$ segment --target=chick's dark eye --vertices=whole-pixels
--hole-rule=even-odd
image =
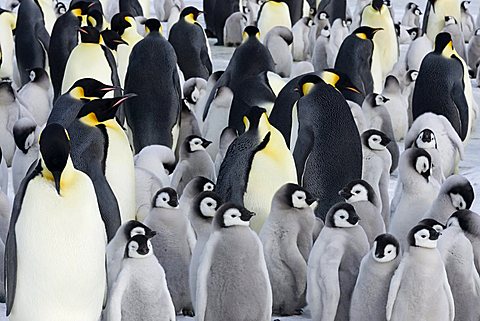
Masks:
[[[389,254],[393,251],[390,250],[386,253],[390,253]]]
[[[343,216],[340,216],[341,219],[345,219],[345,216],[341,215]]]
[[[212,206],[212,203],[208,202],[207,205],[207,206],[211,207],[209,206]]]
[[[166,198],[162,198],[163,201],[167,201],[167,199]]]

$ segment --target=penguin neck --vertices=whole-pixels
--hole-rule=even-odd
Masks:
[[[70,155],[67,160],[67,164],[62,172],[60,182],[60,195],[63,195],[63,192],[68,191],[71,184],[74,179],[75,174],[76,171],[71,160]],[[48,181],[55,187],[55,185],[53,175],[46,167],[44,164],[43,158],[42,161],[42,176]]]

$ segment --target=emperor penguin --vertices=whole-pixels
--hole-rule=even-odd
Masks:
[[[473,248],[457,218],[453,217],[448,220],[446,228],[439,239],[437,247],[443,259],[455,306],[455,320],[475,320],[480,318],[480,309],[476,303],[480,297],[479,293],[480,287],[480,277],[475,267],[474,260]]]
[[[17,22],[15,30],[16,35],[15,40],[15,52],[17,65],[20,78],[19,86],[22,86],[29,81],[29,70],[36,68],[46,68],[47,64],[47,53],[49,49],[49,45],[50,37],[46,27],[43,13],[39,3],[32,0],[21,1],[17,14]],[[48,1],[43,0],[40,2],[44,3]]]
[[[411,41],[405,57],[406,70],[414,70],[418,71],[420,68],[422,62],[426,55],[431,52],[434,46],[432,40],[430,40],[426,34],[424,34]]]
[[[20,184],[26,175],[31,165],[36,162],[39,156],[39,146],[38,141],[40,132],[40,128],[30,117],[25,117],[16,121],[13,130],[14,137],[16,148],[12,161],[12,180],[14,191],[16,194],[20,185]]]
[[[442,156],[439,151],[438,146],[437,139],[434,132],[428,128],[424,128],[418,135],[411,146],[405,144],[406,148],[412,147],[422,148],[426,150],[430,155],[432,159],[432,175],[439,183],[443,183],[445,181],[445,177],[442,166]]]
[[[454,302],[445,267],[437,247],[437,243],[440,233],[426,225],[415,225],[408,234],[408,253],[404,255],[390,283],[386,308],[386,321],[409,320],[424,320],[453,321],[455,314]]]
[[[206,14],[206,21],[213,21],[213,33],[217,39],[216,45],[224,45],[224,31],[225,23],[227,19],[232,13],[240,11],[240,6],[239,1],[228,0],[226,1],[219,1],[212,0],[204,2],[212,2],[212,6],[206,9],[207,11],[212,7],[213,14]],[[209,29],[208,24],[206,29]]]
[[[462,140],[465,140],[469,131],[471,115],[469,111],[469,105],[464,90],[465,85],[463,63],[453,52],[452,42],[450,34],[446,33],[440,33],[436,38],[434,51],[430,53],[423,59],[416,82],[413,97],[412,110],[414,119],[426,112],[431,112],[436,114],[445,116],[450,122]]]
[[[402,19],[401,24],[408,27],[416,27],[420,28],[420,17],[422,14],[422,12],[417,4],[413,2],[409,2],[406,6],[404,15]]]
[[[222,163],[224,159],[229,147],[238,136],[238,133],[234,129],[230,127],[225,127],[220,136],[219,149],[217,154],[215,158],[215,167],[217,175],[217,177]]]
[[[179,77],[176,66],[176,55],[172,46],[162,35],[160,31],[161,26],[159,21],[155,19],[148,19],[145,24],[147,36],[136,44],[131,53],[125,81],[125,92],[135,93],[139,96],[135,100],[127,101],[125,111],[128,128],[132,132],[134,152],[137,153],[146,146],[155,144],[164,145],[175,150],[176,135],[181,109],[181,90]],[[145,82],[145,75],[149,75],[149,81]],[[165,61],[159,65],[157,61]]]
[[[6,276],[7,314],[10,320],[99,320],[106,291],[105,247],[106,243],[105,227],[100,214],[93,184],[87,175],[75,169],[70,158],[70,146],[68,134],[60,124],[48,124],[40,135],[40,159],[23,181],[16,195],[6,245],[5,266]],[[35,266],[25,266],[25,262],[32,259],[36,262]],[[32,310],[32,303],[36,308]]]
[[[385,226],[384,219],[382,216],[380,202],[379,198],[370,184],[364,180],[353,180],[338,192],[345,200],[345,202],[352,205],[360,219],[359,224],[364,230],[370,245],[372,246],[377,236],[385,232]]]
[[[177,193],[170,187],[160,189],[152,199],[152,209],[146,218],[144,223],[158,233],[155,239],[152,239],[155,254],[160,264],[165,270],[168,288],[176,311],[192,317],[194,313],[189,287],[189,267],[196,240],[193,229],[186,215],[179,209],[178,197]]]
[[[107,277],[108,291],[110,296],[114,285],[122,266],[122,261],[125,251],[125,247],[129,240],[136,235],[144,235],[148,238],[152,237],[157,233],[139,221],[132,220],[122,224],[118,229],[112,239],[108,244],[106,250]]]
[[[448,222],[451,222],[452,218],[456,220],[462,229],[465,235],[469,240],[471,242],[474,254],[474,262],[476,270],[480,275],[480,251],[479,247],[480,243],[480,233],[479,229],[480,219],[478,214],[470,210],[464,209],[465,210],[460,210],[453,213]]]
[[[137,25],[135,20],[133,16],[127,13],[123,12],[114,15],[111,20],[111,26],[112,30],[118,33],[121,37],[127,44],[126,46],[120,46],[117,50],[118,72],[119,80],[122,87],[123,87],[125,83],[125,79],[128,67],[130,54],[134,46],[143,38],[137,31]]]
[[[375,238],[371,249],[363,258],[360,265],[359,273],[351,299],[350,316],[350,321],[384,321],[386,314],[386,307],[390,282],[401,260],[401,253],[399,241],[393,235],[387,234],[380,234]]]
[[[259,232],[271,209],[271,201],[276,191],[285,184],[297,182],[297,177],[294,159],[288,148],[282,135],[269,121],[265,109],[257,107],[252,107],[244,120],[246,132],[233,141],[228,149],[219,171],[216,190],[225,201],[241,204],[258,215],[251,222],[252,229]]]
[[[270,52],[272,56],[273,60],[275,64],[275,72],[280,76],[286,78],[290,77],[293,61],[293,59],[291,51],[290,46],[293,42],[293,34],[290,30],[285,27],[281,26],[276,26],[271,29],[267,34],[264,39],[264,43]]]
[[[294,61],[305,61],[308,57],[309,40],[308,36],[309,30],[313,24],[313,20],[308,17],[303,17],[294,24],[291,30],[293,35],[292,52]]]
[[[250,220],[255,214],[240,206],[225,202],[216,212],[212,225],[212,232],[206,244],[202,254],[197,274],[197,286],[196,321],[214,321],[227,320],[236,321],[245,320],[270,321],[272,312],[272,293],[261,241],[254,231],[250,229],[249,224]]]
[[[181,111],[180,115],[178,135],[175,151],[175,155],[176,159],[179,159],[182,147],[182,145],[189,136],[195,135],[201,137],[202,133],[196,117],[193,110],[187,105],[186,99],[182,99],[181,104]]]
[[[445,25],[445,16],[451,16],[457,20],[457,21],[461,21],[461,0],[428,0],[426,3],[425,16],[424,16],[422,29],[425,34],[429,37],[431,41],[434,41],[436,37],[441,31]]]
[[[272,200],[272,209],[259,234],[262,243],[273,295],[273,314],[282,316],[302,314],[303,309],[306,304],[307,268],[307,262],[313,243],[313,229],[315,221],[315,217],[312,206],[316,200],[308,191],[296,184],[288,183],[281,187],[275,194]]]
[[[215,187],[215,183],[207,178],[199,176],[194,178],[186,185],[182,195],[181,195],[179,199],[179,203],[181,208],[184,213],[189,213],[192,203],[196,196],[202,192],[207,191],[214,191]]]
[[[373,81],[371,68],[374,45],[373,38],[380,29],[366,26],[362,26],[353,31],[352,34],[346,37],[339,49],[335,63],[335,69],[346,74],[355,86],[364,96],[373,93]]]
[[[469,5],[471,4],[471,1],[467,0],[465,0],[461,2],[461,22],[462,30],[465,42],[465,43],[469,43],[475,32],[476,26],[474,18],[469,9]]]
[[[478,66],[480,63],[480,28],[473,33],[473,34],[469,42],[467,49],[467,59],[469,68],[471,69],[475,76],[477,73]]]
[[[313,42],[313,48],[311,56],[311,62],[316,72],[319,72],[330,67],[328,63],[328,57],[331,35],[330,28],[328,25],[318,31],[317,36]]]
[[[52,87],[50,82],[50,78],[45,70],[40,68],[36,68],[30,71],[30,81],[21,88],[20,88],[16,94],[18,101],[26,108],[33,118],[33,119],[39,126],[43,126],[47,121],[53,105],[53,98],[51,92]]]
[[[359,218],[352,205],[345,203],[336,203],[328,212],[325,219],[325,224],[314,244],[308,260],[307,285],[307,302],[310,307],[313,320],[333,320],[338,321],[350,319],[350,305],[362,258],[367,254],[369,246],[367,237],[363,229],[358,224]]]
[[[447,32],[451,35],[453,47],[463,60],[466,61],[467,57],[466,52],[465,40],[462,29],[463,26],[453,17],[449,16],[445,16],[445,26],[442,30],[442,32]]]
[[[428,211],[425,213],[424,217],[434,219],[443,224],[446,224],[451,215],[456,211],[461,210],[470,209],[474,199],[474,191],[470,182],[464,177],[460,175],[452,175],[445,180],[441,187],[437,197]]]
[[[390,223],[390,201],[389,196],[390,170],[392,162],[392,157],[387,149],[390,139],[382,132],[374,129],[370,129],[362,133],[361,137],[362,139],[363,164],[362,173],[362,178],[371,185],[375,193],[378,198],[378,202],[382,217],[387,228]]]
[[[190,293],[194,309],[195,309],[196,305],[197,273],[200,260],[206,243],[212,231],[212,222],[216,212],[223,203],[223,202],[217,193],[210,191],[205,191],[200,193],[193,199],[187,215],[196,235],[196,241],[189,268],[189,281]]]
[[[200,117],[198,117],[199,114],[203,114],[203,109],[200,113],[200,109],[205,106],[203,106],[205,102],[207,94],[207,88],[208,82],[202,78],[197,77],[186,80],[182,88],[185,101],[190,108],[195,113],[200,129],[202,129],[203,124]],[[213,78],[213,74],[209,78]]]
[[[169,33],[168,40],[172,45],[175,51],[178,61],[179,68],[183,72],[185,79],[189,79],[193,77],[199,77],[207,80],[212,73],[212,66],[211,55],[209,45],[203,28],[197,20],[198,16],[203,12],[194,7],[190,6],[183,9],[180,15],[180,20],[173,26]]]
[[[121,268],[117,279],[110,294],[106,310],[106,319],[111,321],[130,320],[147,320],[170,321],[175,320],[176,316],[174,306],[168,289],[164,270],[158,262],[153,254],[153,248],[149,237],[142,235],[136,235],[129,239],[125,247],[123,259],[121,262]]]
[[[79,41],[78,32],[79,28],[88,24],[87,19],[87,15],[90,8],[94,2],[82,1],[71,2],[67,12],[60,16],[55,23],[52,30],[48,55],[51,76],[54,94],[54,99],[58,98],[62,91],[62,86],[64,74],[68,59],[73,49],[77,46]]]
[[[400,160],[398,176],[401,188],[402,188],[399,201],[395,208],[392,208],[392,212],[391,223],[389,227],[389,233],[393,234],[402,244],[405,244],[409,230],[417,224],[432,205],[440,189],[439,183],[431,176],[431,157],[425,150],[417,148],[410,148],[403,152]]]
[[[391,121],[392,121],[394,138],[397,142],[403,140],[407,132],[408,128],[408,106],[407,101],[403,95],[401,89],[402,89],[398,78],[393,75],[388,75],[385,81],[385,85],[382,92],[382,96],[389,99],[386,103],[385,101],[385,106],[390,115]]]
[[[172,175],[171,184],[176,190],[179,195],[182,195],[184,188],[192,179],[198,176],[202,176],[214,181],[216,180],[215,170],[213,161],[209,154],[206,152],[206,148],[211,144],[211,142],[199,136],[191,135],[186,138],[182,145],[180,153],[180,158],[176,168]]]
[[[0,36],[1,58],[0,67],[0,78],[13,80],[14,56],[14,49],[15,45],[14,38],[14,32],[16,29],[16,24],[17,16],[12,12],[2,9],[0,12],[0,28],[2,32]]]
[[[118,75],[115,59],[111,51],[105,46],[101,44],[101,36],[99,32],[96,28],[89,26],[79,28],[81,42],[72,51],[69,56],[66,65],[61,90],[61,94],[66,93],[77,80],[88,77],[95,79],[103,83],[118,86],[120,85]]]
[[[260,39],[263,43],[266,36],[269,31],[275,27],[279,26],[283,26],[289,29],[293,28],[292,27],[292,22],[290,18],[290,12],[287,3],[280,1],[272,0],[268,0],[261,5],[259,10],[258,15],[257,25],[260,32]]]
[[[320,3],[316,7],[318,12],[319,11],[324,11],[328,14],[329,18],[330,24],[333,25],[334,21],[339,19],[342,20],[346,20],[347,2],[347,0],[339,0],[341,1],[335,0],[324,0],[320,1],[316,1]]]
[[[393,68],[399,57],[399,47],[394,25],[394,23],[389,10],[382,0],[372,0],[371,4],[365,7],[361,15],[361,26],[368,26],[374,28],[381,28],[373,39],[374,47],[373,51],[371,68],[374,85],[374,92],[379,93],[383,87],[383,81],[385,77]]]
[[[316,215],[323,218],[331,206],[342,199],[337,192],[351,181],[356,179],[360,179],[362,174],[362,147],[360,137],[353,117],[349,107],[341,93],[331,85],[327,84],[319,77],[315,75],[306,75],[299,80],[296,89],[302,97],[297,101],[298,115],[298,137],[293,151],[299,183],[315,196],[319,201],[315,211]],[[348,171],[344,170],[343,166],[349,167]],[[327,161],[336,158],[336,162]]]
[[[242,32],[247,25],[248,22],[248,18],[246,14],[242,12],[233,12],[227,19],[225,23],[224,32],[224,45],[228,47],[237,47],[241,44],[242,40]]]

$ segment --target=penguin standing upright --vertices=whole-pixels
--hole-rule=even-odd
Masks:
[[[316,11],[323,11],[327,13],[329,17],[330,24],[333,25],[334,21],[338,19],[345,20],[346,20],[347,2],[346,0],[322,0],[318,6]]]
[[[457,21],[461,21],[461,0],[429,0],[426,2],[425,17],[424,15],[422,30],[428,37],[432,41],[434,41],[436,37],[441,31],[445,25],[445,17],[450,16],[454,17]]]
[[[45,23],[41,8],[35,0],[23,0],[18,8],[15,43],[15,51],[18,70],[20,77],[20,87],[29,82],[29,70],[36,68],[45,68],[47,61],[47,53],[49,49],[49,44],[50,38],[49,34],[45,28]]]
[[[239,8],[239,1],[233,0],[225,0],[221,1],[211,0],[205,0],[213,3],[211,7],[206,8],[213,8],[213,14],[208,14],[208,10],[206,17],[209,17],[205,20],[212,21],[213,19],[213,24],[214,30],[212,30],[214,34],[218,41],[217,41],[216,45],[224,45],[224,30],[225,22],[232,13],[240,11]],[[208,25],[206,29],[209,29]]]
[[[14,56],[14,49],[15,45],[14,40],[14,31],[16,28],[16,15],[13,13],[3,9],[0,9],[0,30],[3,30],[0,34],[0,46],[1,50],[0,52],[1,56],[0,63],[0,79],[8,79],[13,80]]]
[[[106,239],[104,226],[100,214],[93,185],[88,176],[74,168],[70,156],[70,146],[68,134],[60,124],[50,124],[43,131],[40,138],[40,146],[41,158],[24,180],[16,196],[6,246],[6,269],[7,313],[10,320],[99,320],[104,300],[106,285],[105,253]],[[36,262],[34,266],[27,263],[32,259]]]
[[[260,38],[263,43],[268,32],[275,27],[279,26],[283,26],[289,29],[293,28],[292,27],[292,23],[290,19],[289,7],[286,3],[282,1],[272,0],[268,0],[261,5],[259,10],[258,15],[257,25],[260,32]]]
[[[406,7],[404,15],[402,19],[401,24],[407,27],[415,27],[419,28],[420,26],[420,16],[422,13],[418,5],[412,2],[409,2]]]
[[[291,31],[287,28],[282,26],[276,26],[269,31],[264,40],[265,45],[269,50],[271,54],[275,64],[275,72],[282,77],[290,77],[293,61],[290,45],[292,44],[293,40],[293,35]]]
[[[469,1],[465,0],[461,2],[461,21],[462,29],[465,41],[467,43],[470,41],[473,36],[475,32],[475,27],[476,27],[474,18],[469,9],[469,4],[470,6],[471,1]]]
[[[189,6],[183,9],[180,15],[180,20],[170,29],[168,40],[172,45],[175,51],[178,61],[179,68],[183,73],[186,80],[196,76],[207,80],[212,72],[212,65],[209,45],[202,26],[196,21],[201,12],[197,8]]]
[[[319,76],[311,75],[302,77],[298,84],[297,89],[303,97],[298,100],[298,121],[299,125],[298,136],[293,153],[297,170],[299,182],[316,197],[319,198],[319,204],[315,211],[316,215],[323,218],[331,206],[341,200],[338,191],[353,180],[362,178],[362,149],[360,137],[350,109],[344,98],[338,90],[324,82]]]
[[[132,133],[134,152],[137,153],[146,146],[158,144],[172,148],[176,139],[174,131],[179,120],[181,108],[180,100],[181,96],[181,90],[179,77],[176,66],[176,57],[174,49],[160,33],[161,24],[157,19],[148,19],[145,24],[147,34],[145,38],[136,44],[131,53],[125,83],[125,92],[139,95],[135,100],[128,101],[125,106],[125,113],[128,126]],[[159,60],[165,63],[158,64]]]
[[[399,57],[399,47],[393,20],[388,7],[384,5],[383,0],[372,0],[372,3],[364,8],[361,17],[361,26],[368,26],[374,28],[381,28],[384,30],[379,30],[373,39],[374,45],[372,60],[372,74],[374,85],[374,92],[381,92],[383,85],[383,81],[386,76],[393,68]]]

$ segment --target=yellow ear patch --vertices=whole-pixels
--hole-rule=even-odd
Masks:
[[[250,125],[250,123],[247,117],[245,115],[243,118],[243,122],[245,127],[245,131],[247,131],[249,129]]]
[[[184,17],[185,21],[187,21],[189,23],[194,24],[196,21],[194,17],[193,13],[191,13],[189,14]]]
[[[131,26],[135,26],[136,23],[134,18],[129,16],[127,16],[124,18]]]
[[[80,120],[85,124],[89,126],[93,127],[99,124],[100,123],[97,118],[95,114],[92,112],[87,115],[81,118]]]
[[[366,40],[367,38],[366,34],[364,33],[359,33],[355,34],[357,37],[363,40]]]
[[[71,13],[77,17],[82,15],[82,10],[78,8],[76,9],[71,10]]]
[[[334,87],[339,80],[340,78],[337,74],[330,72],[326,71],[322,73],[322,77],[321,77],[326,83],[331,85]]]
[[[84,89],[81,87],[76,87],[70,91],[70,96],[74,97],[72,98],[80,99],[85,98]]]
[[[94,27],[96,27],[97,23],[97,22],[92,16],[88,16],[88,22],[90,22],[90,24]]]
[[[314,85],[313,83],[306,83],[302,85],[302,91],[304,95],[306,95],[310,92]]]

